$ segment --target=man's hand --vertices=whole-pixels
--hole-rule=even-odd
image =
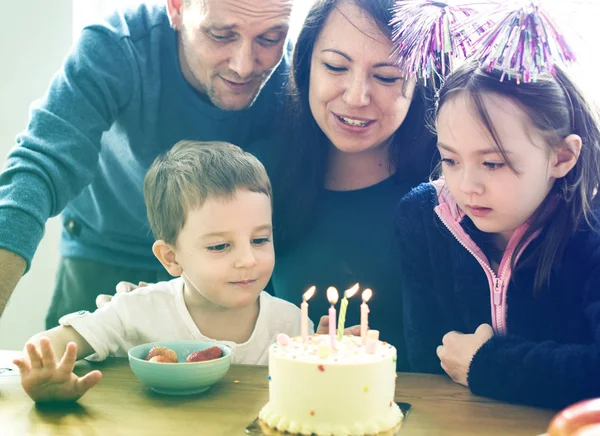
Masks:
[[[10,251],[4,249],[0,249],[0,316],[1,316],[10,297],[20,279],[25,271],[26,265],[26,261],[20,256]]]
[[[56,362],[55,355],[48,338],[44,337],[40,339],[40,350],[32,343],[26,343],[27,356],[12,361],[20,370],[22,387],[29,396],[36,402],[68,402],[77,400],[100,381],[102,376],[101,372],[97,370],[91,372],[82,377],[75,375],[73,371],[77,353],[77,345],[72,342],[68,344],[64,355],[59,363]]]
[[[326,314],[320,318],[319,324],[316,332],[318,334],[328,334],[329,330],[329,318]],[[360,325],[354,325],[344,329],[344,335],[355,336],[360,336]]]
[[[473,357],[483,344],[493,337],[493,330],[491,326],[487,324],[482,324],[477,329],[474,334],[464,334],[454,331],[447,333],[442,340],[443,345],[437,346],[437,354],[440,359],[442,368],[454,381],[468,387],[467,379],[468,371]]]
[[[116,294],[125,293],[130,292],[140,287],[144,287],[149,284],[145,282],[140,282],[137,286],[131,282],[121,281],[116,286]],[[113,295],[101,294],[97,296],[96,301],[97,308],[101,308],[105,305],[111,302]]]

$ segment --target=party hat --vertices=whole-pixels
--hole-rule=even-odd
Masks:
[[[464,1],[460,4],[451,4],[447,2],[428,0],[397,0],[393,12],[393,18],[391,22],[393,29],[393,39],[396,45],[393,56],[399,68],[406,77],[414,76],[425,81],[431,78],[439,77],[443,78],[452,70],[454,61],[458,59],[463,59],[475,50],[470,46],[483,31],[486,23],[478,23],[471,17],[477,15],[475,9]]]
[[[482,68],[488,71],[498,69],[502,71],[501,81],[506,77],[527,83],[536,81],[538,76],[545,73],[554,73],[556,64],[566,65],[576,60],[574,50],[552,16],[548,1],[538,0],[514,0],[501,2],[487,19],[495,22],[475,43],[470,46],[472,57],[480,62]]]

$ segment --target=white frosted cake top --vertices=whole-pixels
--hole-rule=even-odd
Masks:
[[[301,337],[296,337],[290,338],[286,345],[275,343],[271,346],[271,352],[273,356],[295,360],[302,362],[336,364],[342,365],[351,364],[358,364],[378,362],[389,359],[396,361],[396,348],[385,342],[378,341],[373,353],[368,353],[365,346],[361,343],[361,338],[356,336],[344,336],[342,341],[335,341],[335,349],[331,350],[331,344],[329,335],[316,335],[308,336],[306,343],[303,342]]]

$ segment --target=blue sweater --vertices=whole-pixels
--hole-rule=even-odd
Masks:
[[[495,336],[483,345],[473,358],[468,373],[468,384],[473,393],[506,401],[545,407],[559,408],[583,399],[600,396],[600,236],[583,225],[569,241],[562,263],[552,274],[550,284],[535,297],[533,290],[535,267],[516,267],[507,291],[506,336]],[[397,210],[396,223],[401,253],[400,261],[403,271],[404,325],[410,369],[417,372],[442,372],[436,350],[444,334],[453,330],[472,334],[481,323],[491,324],[490,293],[487,278],[482,268],[472,255],[465,250],[443,225],[433,209],[438,203],[437,191],[431,184],[422,184],[405,196]],[[461,224],[476,241],[478,231],[469,219],[465,218]],[[544,235],[544,231],[530,244],[523,255],[535,248]]]
[[[32,108],[30,122],[26,131],[19,136],[0,176],[0,246],[24,257],[29,265],[42,235],[46,219],[62,212],[64,226],[60,247],[61,255],[84,258],[132,268],[162,269],[150,251],[153,240],[147,220],[142,189],[144,175],[155,157],[183,139],[228,141],[252,151],[253,144],[263,142],[270,133],[274,115],[281,110],[281,89],[289,71],[287,57],[279,66],[252,107],[242,111],[226,111],[216,108],[187,83],[179,67],[176,33],[170,26],[164,5],[142,5],[136,10],[114,13],[105,23],[87,26],[69,54],[62,69],[56,74],[45,97]]]

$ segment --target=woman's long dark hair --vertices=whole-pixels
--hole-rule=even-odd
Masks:
[[[296,241],[311,224],[319,212],[316,207],[319,197],[324,191],[325,179],[328,163],[329,140],[315,121],[309,106],[310,67],[314,46],[329,16],[341,2],[350,1],[366,12],[386,36],[391,39],[392,29],[389,25],[395,0],[317,0],[310,10],[295,45],[290,78],[287,91],[285,131],[287,143],[280,145],[285,148],[281,154],[282,158],[271,173],[274,188],[276,241],[279,254]],[[404,121],[394,135],[390,148],[390,164],[396,178],[415,184],[426,180],[431,171],[431,166],[435,148],[435,139],[426,123],[426,117],[434,115],[430,111],[433,107],[433,89],[418,83],[415,89],[411,105]]]
[[[448,79],[440,91],[438,110],[449,100],[460,94],[467,93],[474,105],[481,120],[491,135],[508,166],[517,174],[506,154],[482,100],[482,94],[495,94],[509,98],[523,109],[550,147],[557,147],[569,134],[578,134],[582,140],[581,153],[575,166],[565,177],[556,180],[551,192],[529,221],[529,229],[517,247],[517,253],[521,251],[526,240],[539,230],[543,230],[541,242],[529,256],[520,260],[518,265],[512,260],[513,269],[528,264],[537,265],[533,292],[538,293],[549,283],[552,271],[561,261],[568,241],[584,219],[591,228],[597,228],[598,219],[592,206],[600,181],[600,119],[596,108],[588,102],[581,91],[565,71],[557,67],[555,75],[542,75],[533,83],[517,83],[513,80],[500,81],[501,71],[486,72],[475,63],[467,63],[455,71]]]

